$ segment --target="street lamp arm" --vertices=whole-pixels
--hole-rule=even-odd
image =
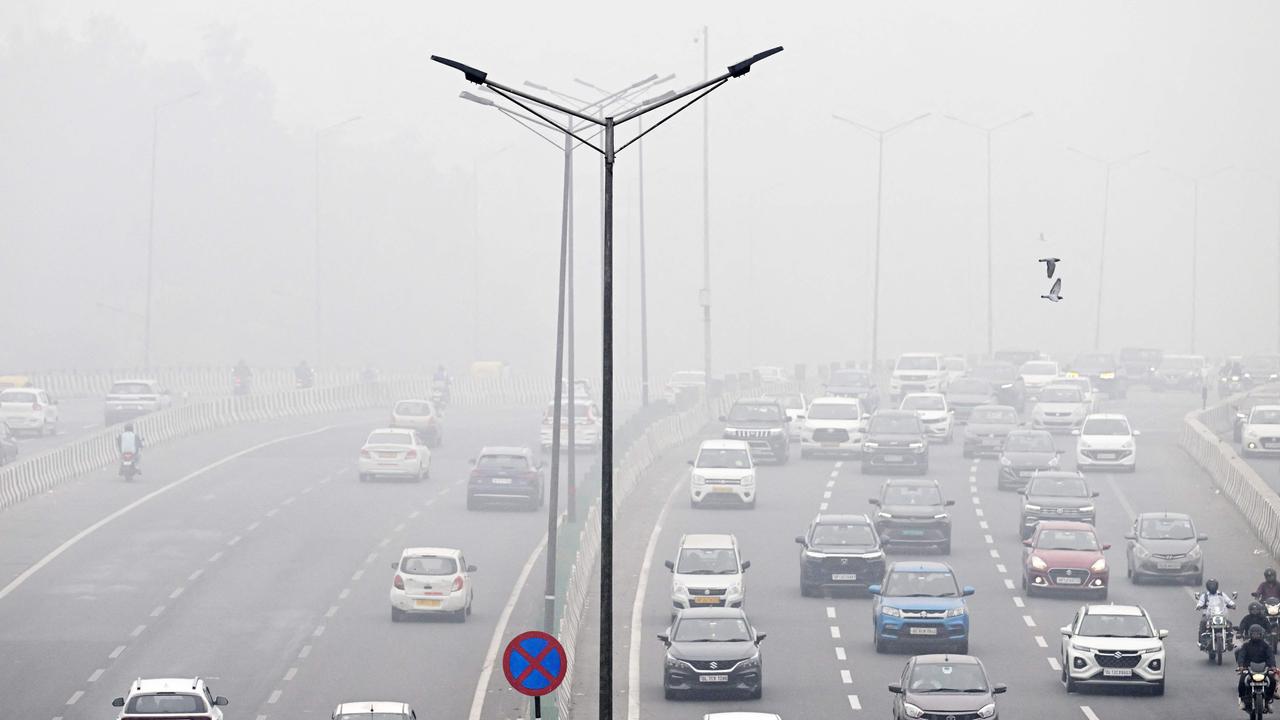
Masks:
[[[879,138],[883,136],[884,131],[875,129],[851,119],[837,114],[833,114],[832,117],[837,120],[856,127],[873,136]]]
[[[784,49],[781,45],[774,48],[758,53],[749,58],[729,66],[728,69],[729,75],[734,78],[741,77],[749,72],[753,64],[780,52]]]
[[[883,133],[886,137],[908,126],[931,116],[932,112],[925,112],[915,117],[891,127],[885,130]]]
[[[708,87],[688,101],[650,127],[644,130],[616,150],[615,154],[630,146],[684,110],[727,82],[729,78],[725,76],[717,83]],[[644,104],[624,116],[619,122],[642,115],[650,110],[661,106],[680,98],[689,93],[671,93],[669,98],[660,96],[651,100],[648,107]]]
[[[531,109],[516,101],[512,96],[518,97],[571,117],[574,117],[592,124],[603,126],[603,122],[596,118],[573,109],[502,84],[491,81],[485,81],[486,86],[532,113],[538,114]]]
[[[604,150],[576,134],[570,126],[560,124],[506,93],[511,89],[490,83],[490,87],[496,92],[544,122],[604,155]],[[598,124],[597,120],[565,108],[561,110],[585,119],[594,124]],[[534,98],[534,102],[559,109],[559,106]],[[530,97],[522,93],[516,92],[520,97]]]
[[[529,130],[540,138],[546,141],[558,149],[562,149],[561,144],[546,135],[534,126],[541,126],[551,130],[557,128],[535,121],[515,112],[505,108],[498,107],[497,109],[505,115]]]

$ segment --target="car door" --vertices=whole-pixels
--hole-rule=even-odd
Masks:
[[[424,468],[429,469],[431,460],[430,450],[427,446],[427,444],[419,432],[415,430],[412,433],[413,442],[418,454],[420,469]]]
[[[905,665],[903,670],[899,679],[899,684],[903,692],[894,694],[894,716],[895,720],[899,720],[906,717],[904,705],[906,692],[909,690],[909,680],[916,660],[912,657]]]
[[[58,416],[58,410],[56,401],[46,392],[41,392],[38,397],[43,409],[44,424],[51,426],[57,424]]]
[[[1061,648],[1060,653],[1061,666],[1065,669],[1070,667],[1068,655],[1068,649],[1072,639],[1078,630],[1080,619],[1084,608],[1077,610],[1068,626],[1072,636],[1064,635],[1060,637]]]

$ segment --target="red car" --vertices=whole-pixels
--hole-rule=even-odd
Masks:
[[[1103,552],[1112,546],[1099,542],[1094,527],[1086,523],[1067,521],[1041,521],[1037,526],[1032,536],[1024,541],[1023,573],[1022,588],[1028,597],[1038,590],[1053,590],[1089,593],[1102,600],[1106,600],[1109,583],[1109,568]]]

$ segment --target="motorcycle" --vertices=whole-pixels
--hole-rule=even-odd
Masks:
[[[1206,610],[1207,616],[1206,628],[1200,637],[1200,649],[1208,654],[1209,662],[1221,665],[1224,653],[1235,651],[1235,637],[1234,628],[1227,616],[1225,607],[1211,607]],[[1202,595],[1197,593],[1196,598],[1198,604],[1201,599]],[[1232,600],[1236,597],[1237,593],[1232,592]]]
[[[119,475],[127,481],[131,481],[139,472],[134,452],[124,451],[121,456],[121,462],[119,471]]]
[[[1267,673],[1270,672],[1265,663],[1251,663],[1247,671],[1242,669],[1239,671],[1246,674],[1245,685],[1250,699],[1245,710],[1249,713],[1250,720],[1262,720],[1266,711]]]
[[[308,389],[314,387],[314,374],[310,373],[306,373],[304,374],[297,374],[295,377],[295,389]]]
[[[233,395],[247,395],[250,393],[252,381],[250,376],[237,373],[233,373]]]
[[[1271,597],[1261,598],[1258,593],[1250,593],[1254,598],[1260,600],[1264,607],[1264,614],[1267,619],[1269,638],[1274,653],[1280,645],[1280,598]]]
[[[433,381],[430,400],[438,407],[442,409],[448,405],[450,397],[449,394],[449,385],[448,381],[438,379]]]

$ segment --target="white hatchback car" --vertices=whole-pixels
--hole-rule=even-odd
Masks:
[[[198,678],[179,678],[137,679],[130,687],[128,695],[113,699],[112,706],[121,708],[117,720],[130,720],[134,719],[161,720],[166,717],[180,718],[184,720],[222,720],[223,714],[221,708],[229,703],[226,697],[213,695],[202,679]]]
[[[56,434],[59,422],[58,403],[46,390],[35,388],[10,388],[0,392],[0,421],[6,423],[15,435],[24,432],[36,435]]]
[[[672,588],[672,617],[681,610],[693,607],[727,607],[742,608],[745,601],[745,572],[750,566],[750,562],[741,559],[736,538],[730,534],[687,534],[682,537],[675,561],[668,560],[663,564],[673,573]]]
[[[1075,387],[1079,389],[1090,413],[1095,410],[1098,398],[1091,381],[1088,377],[1080,376],[1073,376],[1069,377],[1061,377],[1052,384],[1057,385],[1067,385]]]
[[[443,440],[443,419],[438,407],[429,400],[419,399],[405,399],[397,402],[393,407],[390,420],[390,426],[394,428],[406,428],[418,431],[432,448],[439,447]]]
[[[1241,427],[1241,454],[1246,457],[1255,455],[1280,453],[1280,405],[1255,405]]]
[[[417,431],[403,428],[384,428],[371,432],[360,451],[358,465],[359,480],[363,482],[378,477],[394,477],[421,480],[430,477],[431,452],[425,441]]]
[[[1080,608],[1070,624],[1061,628],[1061,678],[1067,692],[1074,692],[1083,685],[1146,687],[1155,695],[1163,695],[1165,676],[1165,639],[1168,630],[1157,630],[1146,611],[1142,607],[1131,605],[1087,605]]]
[[[1076,451],[1076,468],[1081,471],[1099,468],[1113,468],[1133,472],[1136,468],[1136,438],[1141,433],[1131,427],[1125,414],[1092,414],[1086,417],[1081,428],[1071,433],[1078,436]]]
[[[1030,413],[1030,423],[1033,428],[1063,432],[1079,428],[1090,411],[1089,404],[1076,386],[1055,383],[1042,389]]]
[[[111,425],[134,417],[170,408],[173,402],[171,393],[154,380],[137,379],[133,380],[119,380],[113,383],[106,396],[104,402],[106,424]]]
[[[690,502],[692,507],[698,507],[704,503],[728,500],[754,509],[756,502],[756,473],[748,443],[740,440],[704,440],[701,444],[696,459],[690,462]]]
[[[406,703],[395,701],[360,701],[342,703],[337,706],[331,715],[331,720],[416,720],[416,714],[410,706]]]
[[[924,425],[926,437],[932,440],[939,440],[944,443],[950,443],[953,436],[954,415],[948,406],[945,396],[940,393],[926,392],[928,393],[911,393],[904,396],[900,405],[900,410],[915,411]]]
[[[390,563],[395,572],[390,592],[391,618],[395,623],[412,614],[444,615],[455,622],[465,622],[472,609],[473,589],[470,574],[477,571],[476,565],[467,565],[461,550],[439,547],[413,547],[404,549],[400,561]]]
[[[860,401],[856,398],[836,397],[822,397],[812,401],[800,424],[801,458],[823,453],[861,455],[863,438],[867,418],[863,415]]]

